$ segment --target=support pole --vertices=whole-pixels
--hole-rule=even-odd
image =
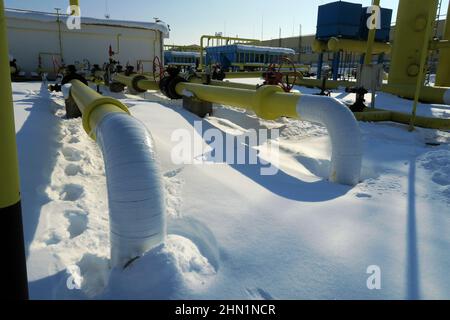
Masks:
[[[450,87],[450,47],[440,49],[440,53],[439,62],[438,68],[436,76],[436,81],[435,85],[438,86]],[[443,40],[450,42],[450,4],[449,6],[447,15]]]
[[[376,34],[377,30],[376,28],[378,21],[377,19],[381,18],[377,16],[376,15],[376,19],[373,22],[375,23],[375,27],[373,24],[369,30],[368,36],[366,53],[364,63],[366,65],[371,65],[372,63],[372,56],[375,39]],[[380,0],[373,0],[372,5],[375,6],[379,8],[380,2]]]
[[[28,287],[23,230],[21,207],[19,177],[19,172],[15,130],[11,80],[9,71],[8,44],[3,0],[0,0],[0,116],[0,148],[1,152],[0,161],[0,214],[2,218],[3,231],[1,234],[1,242],[3,246],[2,259],[3,277],[5,281],[2,284],[2,289],[6,297],[13,299],[18,299],[23,300],[28,299]]]
[[[409,130],[409,131],[413,131],[415,126],[415,120],[417,112],[417,107],[421,93],[421,90],[424,85],[424,77],[427,59],[429,51],[429,35],[431,34],[434,21],[435,13],[434,11],[430,10],[427,19],[427,23],[425,36],[423,40],[423,45],[421,53],[419,74],[417,80],[415,94],[414,99],[413,108]],[[431,2],[437,6],[438,4],[438,0],[431,0]]]

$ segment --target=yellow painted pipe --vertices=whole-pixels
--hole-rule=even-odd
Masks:
[[[450,104],[450,88],[446,87],[437,87],[423,86],[420,91],[419,101],[427,103]],[[394,94],[403,98],[414,99],[416,91],[415,85],[394,85],[388,84],[382,86],[382,91],[388,93]]]
[[[297,79],[295,83],[297,85],[301,86],[312,87],[321,88],[322,86],[322,80],[320,79],[315,79],[303,78],[301,79]],[[337,89],[340,87],[351,87],[356,85],[356,82],[347,81],[343,81],[327,80],[326,83],[326,88],[324,89]]]
[[[256,72],[229,72],[225,73],[226,75],[226,79],[230,79],[247,78],[258,78],[262,77],[263,72],[262,71],[258,71]]]
[[[138,81],[137,82],[137,87],[141,90],[160,90],[159,88],[159,84],[153,80],[147,79],[143,79]]]
[[[433,50],[450,49],[450,40],[432,40],[428,49]],[[439,66],[438,67],[439,69]]]
[[[79,0],[70,0],[70,6],[79,6]]]
[[[437,1],[431,0],[400,0],[398,10],[395,34],[395,41],[392,48],[391,61],[389,75],[389,85],[416,85],[420,70],[420,59],[423,51],[422,46],[426,38],[431,42],[432,33],[427,34],[427,20],[430,15],[436,16],[437,8]],[[424,81],[423,78],[418,81]]]
[[[95,140],[95,129],[102,119],[107,115],[113,113],[130,113],[127,107],[118,100],[108,97],[103,96],[81,82],[77,80],[71,80],[71,95],[82,114],[83,127],[87,134]]]
[[[436,77],[436,86],[441,86],[450,87],[450,47],[448,46],[440,50],[439,62]],[[445,27],[444,36],[444,41],[450,44],[450,5],[449,5]]]
[[[146,77],[145,78],[141,75],[136,74],[136,75],[127,76],[121,73],[113,75],[113,80],[122,84],[137,91],[158,90],[159,90],[159,86],[158,83]]]
[[[258,86],[254,85],[225,81],[211,80],[210,85],[214,86],[223,87],[237,88],[241,89],[256,90]],[[188,80],[191,83],[204,84],[204,80],[202,78],[194,77]]]
[[[409,114],[398,112],[379,109],[374,109],[370,108],[365,110],[364,112],[359,112],[355,113],[355,116],[358,121],[369,122],[394,122],[409,125],[411,121],[411,115]],[[425,128],[441,130],[450,130],[450,119],[433,118],[431,117],[416,116],[414,122],[415,126]]]
[[[344,39],[340,39],[333,37],[328,42],[327,47],[328,51],[337,52],[342,50],[361,54],[366,53],[367,47],[367,42],[363,41],[355,40]],[[385,53],[387,54],[391,52],[391,44],[375,42],[372,46],[372,54],[378,54]]]
[[[287,117],[298,118],[296,107],[300,97],[300,94],[285,93],[279,86],[264,86],[255,91],[255,90],[211,86],[192,83],[180,83],[175,87],[177,94],[184,96],[186,91],[195,95],[195,97],[203,101],[220,104],[230,105],[236,107],[254,111],[260,117],[267,120],[274,120],[284,116]]]
[[[316,39],[313,41],[312,48],[313,52],[320,53],[320,52],[324,52],[328,51],[328,43],[325,41],[321,41]]]
[[[14,116],[11,82],[11,78],[9,66],[8,45],[6,27],[6,19],[4,13],[3,1],[0,0],[0,92],[0,148],[1,152],[0,161],[0,208],[6,208],[17,204],[20,200],[19,173]]]

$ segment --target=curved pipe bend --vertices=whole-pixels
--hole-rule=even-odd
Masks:
[[[330,181],[347,185],[357,185],[360,181],[362,162],[362,141],[360,127],[353,113],[342,103],[335,98],[310,95],[301,95],[297,105],[297,113],[300,119],[323,124],[327,129],[331,140],[332,150]]]
[[[134,118],[125,113],[110,113],[101,120],[96,128],[97,142],[103,154],[107,181],[110,223],[111,260],[113,266],[123,267],[126,263],[163,243],[165,239],[166,232],[165,205],[163,188],[159,166],[152,137],[144,125]]]

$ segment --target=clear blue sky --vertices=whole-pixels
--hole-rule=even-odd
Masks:
[[[109,12],[111,19],[142,21],[153,21],[153,17],[157,17],[168,23],[172,30],[170,38],[165,42],[169,44],[191,44],[198,43],[201,35],[222,32],[229,36],[236,36],[260,39],[262,33],[265,39],[277,38],[281,27],[283,37],[298,35],[301,23],[303,34],[311,34],[315,33],[318,6],[333,1],[330,0],[192,0],[80,0],[82,15],[99,18],[103,18],[106,12]],[[70,0],[5,0],[5,7],[43,11],[53,11],[57,7],[65,9]],[[394,21],[399,0],[381,0],[381,6],[394,9]],[[372,0],[349,1],[365,5],[370,5]],[[444,6],[442,13],[446,14],[449,0],[443,0]]]

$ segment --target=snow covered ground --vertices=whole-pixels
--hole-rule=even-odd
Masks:
[[[30,296],[34,299],[393,299],[450,299],[450,144],[450,133],[421,129],[410,134],[403,125],[391,123],[361,123],[364,144],[363,181],[353,188],[327,182],[330,154],[329,138],[325,129],[318,125],[295,120],[264,121],[245,111],[225,106],[215,106],[214,116],[201,121],[203,129],[219,128],[225,137],[242,135],[252,129],[278,128],[281,136],[274,142],[280,147],[279,172],[273,176],[260,176],[261,165],[204,164],[200,165],[174,165],[170,154],[176,143],[170,137],[177,128],[193,131],[193,122],[201,120],[184,110],[179,101],[170,101],[156,93],[147,93],[138,97],[124,94],[111,94],[129,106],[132,115],[144,123],[153,135],[164,174],[168,221],[168,238],[166,244],[134,262],[125,270],[111,270],[109,266],[109,240],[108,209],[103,162],[98,147],[84,132],[79,119],[65,120],[62,94],[50,94],[41,83],[13,83],[22,191]],[[404,111],[410,110],[411,102],[386,94],[379,94],[376,106]],[[382,274],[382,290],[368,290],[368,266],[379,266]],[[419,114],[450,118],[450,106],[420,105]],[[332,94],[340,99],[351,100],[354,96],[338,91]],[[317,92],[311,89],[297,88],[304,93]],[[196,137],[203,140],[201,132],[195,132]],[[255,83],[255,78],[240,81]]]

